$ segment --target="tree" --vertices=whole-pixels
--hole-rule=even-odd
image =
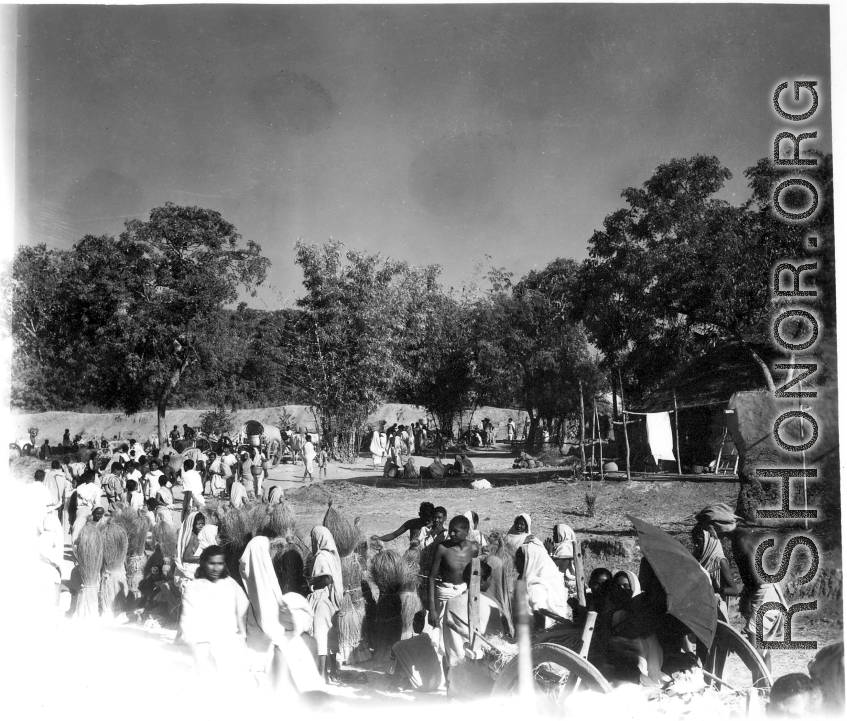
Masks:
[[[563,425],[566,418],[575,418],[579,405],[579,385],[581,380],[589,397],[601,390],[602,380],[584,328],[573,316],[573,295],[578,288],[578,265],[571,259],[557,259],[541,271],[531,271],[508,291],[495,292],[480,317],[478,335],[480,342],[479,360],[486,393],[504,400],[508,398],[527,411],[530,421],[530,436],[534,438],[540,419],[557,420]]]
[[[651,379],[655,383],[668,370],[717,340],[737,340],[760,367],[764,385],[773,390],[774,382],[769,367],[757,348],[767,341],[768,323],[774,309],[767,280],[774,263],[803,251],[796,228],[777,228],[770,213],[750,211],[749,204],[735,206],[715,197],[732,174],[714,157],[698,155],[690,159],[676,159],[659,167],[642,188],[626,188],[622,194],[629,207],[606,216],[603,231],[596,231],[589,242],[589,257],[582,270],[583,296],[580,312],[596,344],[613,363],[625,356],[630,359],[630,369],[647,390]]]
[[[223,340],[220,335],[225,306],[236,301],[241,288],[255,295],[255,287],[264,281],[269,263],[256,243],[247,240],[246,247],[239,247],[240,234],[214,210],[168,204],[152,210],[148,221],[130,220],[118,240],[86,236],[73,248],[71,270],[64,289],[73,300],[71,317],[97,358],[99,375],[95,396],[106,405],[119,405],[128,413],[137,412],[150,400],[156,404],[160,443],[167,439],[165,416],[171,398],[192,366],[204,368],[212,382]]]
[[[345,248],[340,241],[331,240],[321,246],[296,243],[296,258],[303,271],[306,294],[296,302],[301,313],[292,328],[284,331],[282,339],[283,349],[292,358],[289,379],[308,398],[332,456],[341,457],[357,452],[357,438],[367,417],[392,389],[403,370],[401,359],[405,342],[421,311],[414,300],[436,281],[438,267],[414,268],[405,263]]]

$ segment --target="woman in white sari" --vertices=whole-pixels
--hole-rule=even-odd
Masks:
[[[183,590],[187,583],[195,578],[195,574],[199,566],[199,559],[201,551],[199,535],[206,524],[206,519],[202,513],[195,511],[188,515],[178,531],[177,540],[177,554],[175,561],[174,581],[179,589]]]
[[[533,543],[539,545],[543,548],[543,543],[532,534],[531,518],[529,514],[523,513],[515,517],[513,524],[503,539],[504,544],[514,552],[521,546],[527,543]]]
[[[300,594],[291,592],[283,594],[271,560],[268,537],[257,536],[249,542],[239,563],[239,568],[250,603],[247,619],[247,644],[249,649],[266,656],[267,667],[274,689],[287,692],[307,693],[324,689],[324,683],[319,673],[312,650],[306,639],[313,641],[307,634],[312,624],[312,611],[309,602]]]
[[[380,470],[383,466],[386,453],[387,438],[385,433],[378,430],[374,430],[371,441],[369,450],[372,456],[374,470]]]
[[[327,527],[317,526],[312,529],[311,536],[312,549],[314,560],[311,576],[311,585],[313,589],[309,599],[314,616],[313,629],[312,633],[317,643],[318,663],[319,671],[326,680],[337,677],[337,667],[336,654],[338,650],[338,616],[343,596],[343,583],[341,571],[341,562],[334,539]]]
[[[553,619],[541,614],[542,609],[565,618],[568,611],[567,600],[568,596],[563,576],[542,544],[526,543],[519,548],[516,557],[515,564],[521,578],[525,581],[528,605],[536,620],[536,628],[545,628],[553,623]]]
[[[236,477],[233,481],[230,491],[230,502],[235,509],[240,508],[244,506],[248,498],[247,492],[242,483]]]

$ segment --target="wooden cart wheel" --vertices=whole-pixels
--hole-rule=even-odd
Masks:
[[[772,684],[771,676],[761,656],[745,637],[725,622],[718,620],[715,637],[704,668],[733,687],[748,684],[747,680],[739,675],[738,661],[751,673],[751,684],[757,688],[769,689]],[[712,679],[711,683],[719,690],[722,684]]]
[[[549,642],[532,645],[533,665],[537,690],[558,706],[577,688],[608,694],[612,689],[611,685],[593,665],[566,647]],[[506,695],[518,692],[518,660],[516,656],[504,666],[493,687],[492,695]]]

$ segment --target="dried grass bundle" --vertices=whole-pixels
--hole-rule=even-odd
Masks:
[[[287,538],[275,538],[270,541],[269,550],[274,568],[282,593],[293,592],[308,595],[308,583],[306,578],[304,561],[297,543]]]
[[[281,537],[286,538],[296,532],[296,522],[293,508],[288,503],[284,502],[269,505],[266,514],[266,524],[265,529],[269,532],[261,535],[268,535],[272,538]]]
[[[358,517],[352,526],[345,516],[338,512],[332,505],[332,498],[328,502],[328,507],[323,520],[323,524],[331,533],[335,542],[340,556],[343,558],[351,555],[362,538],[362,534],[358,525]]]
[[[99,614],[99,592],[104,553],[104,546],[101,530],[98,524],[86,522],[80,532],[76,546],[76,555],[78,566],[80,586],[74,617],[82,619],[96,618]]]
[[[417,576],[412,571],[399,553],[389,549],[385,549],[376,555],[370,560],[369,569],[370,576],[380,592],[380,596],[397,593],[409,586],[413,579],[416,586]]]
[[[103,567],[99,589],[99,608],[101,614],[112,617],[120,612],[123,608],[124,595],[122,591],[127,585],[125,566],[127,554],[128,542],[126,533],[122,527],[112,520],[100,526],[100,530],[103,546]]]
[[[227,504],[218,513],[218,534],[219,544],[224,549],[227,566],[231,576],[237,579],[240,578],[238,567],[242,555],[248,543],[253,537],[252,529],[247,509],[240,509]]]
[[[162,555],[165,559],[171,559],[175,558],[177,551],[177,529],[171,524],[164,520],[159,520],[153,528],[151,533],[153,546],[161,551]]]
[[[515,564],[515,549],[502,541],[502,537],[506,534],[500,531],[491,533],[491,537],[495,539],[495,550],[489,554],[499,557],[503,564],[507,587],[507,592],[511,598],[514,594],[515,583],[518,577],[518,573]],[[489,551],[491,548],[491,541],[489,541]]]
[[[365,627],[366,609],[366,603],[360,587],[357,591],[345,591],[338,617],[339,651],[342,662],[353,664],[369,660],[372,655],[366,641]]]
[[[148,533],[151,525],[145,514],[141,515],[131,510],[115,515],[115,522],[121,526],[126,533],[128,541],[126,568],[127,580],[130,594],[136,599],[140,598],[141,593],[139,587],[144,575],[144,569],[146,562],[146,557],[144,551]]]
[[[400,593],[401,629],[401,640],[414,636],[413,625],[415,614],[423,609],[423,604],[416,588],[405,590]]]

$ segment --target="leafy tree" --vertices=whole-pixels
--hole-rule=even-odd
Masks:
[[[542,419],[564,421],[577,415],[579,406],[579,388],[581,380],[588,398],[601,390],[602,378],[582,324],[573,318],[573,295],[578,288],[578,265],[571,259],[557,259],[541,271],[531,271],[507,292],[495,292],[480,315],[478,335],[480,371],[489,395],[511,400],[528,413],[530,420],[530,435],[535,438],[535,431]]]
[[[120,405],[128,413],[137,412],[149,401],[156,404],[160,442],[166,440],[165,414],[170,401],[185,376],[194,366],[207,370],[207,382],[218,382],[226,365],[219,361],[226,342],[223,308],[237,300],[240,287],[255,294],[255,287],[264,281],[269,261],[261,255],[261,248],[251,240],[240,248],[237,230],[213,210],[169,204],[152,210],[148,221],[130,220],[119,239],[86,237],[75,246],[71,256],[72,268],[66,283],[68,296],[74,299],[72,317],[96,354],[99,375],[94,394],[105,405]]]
[[[291,329],[286,330],[282,339],[283,349],[293,359],[288,379],[308,398],[332,454],[337,457],[353,453],[358,446],[357,438],[367,417],[392,390],[402,369],[401,358],[409,330],[416,322],[414,316],[422,311],[414,300],[436,281],[437,268],[412,268],[406,263],[343,248],[342,242],[331,240],[322,246],[296,243],[296,258],[304,273],[305,296],[296,302],[301,314]]]

